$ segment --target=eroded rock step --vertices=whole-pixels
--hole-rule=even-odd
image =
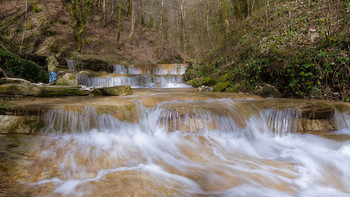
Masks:
[[[85,132],[95,129],[119,130],[129,124],[138,124],[142,127],[162,128],[169,132],[175,131],[190,132],[205,132],[216,130],[223,132],[234,132],[240,135],[250,135],[252,130],[258,130],[262,133],[270,132],[274,135],[283,135],[294,132],[305,133],[329,133],[350,127],[349,105],[342,103],[334,103],[315,101],[285,100],[249,100],[221,99],[182,101],[163,101],[154,103],[153,106],[147,107],[143,106],[142,101],[137,103],[138,98],[131,97],[122,97],[117,100],[109,100],[105,98],[96,98],[76,100],[66,100],[66,103],[57,98],[53,100],[34,105],[32,104],[4,106],[0,107],[2,126],[0,133],[67,132]],[[157,93],[152,96],[147,95],[156,100],[163,96]],[[143,102],[147,103],[147,98],[143,98]]]

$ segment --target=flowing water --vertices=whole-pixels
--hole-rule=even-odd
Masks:
[[[96,76],[82,75],[78,77],[79,84],[82,85],[89,86],[108,87],[122,85],[131,85],[132,88],[187,88],[191,87],[183,83],[183,75],[188,65],[174,64],[164,64],[162,65],[133,65],[129,66],[117,65],[114,66],[114,74],[105,75],[101,76]]]
[[[12,138],[0,138],[2,143],[20,143],[18,147],[8,148],[14,153],[24,151],[23,155],[15,156],[22,167],[16,167],[10,179],[16,180],[22,189],[30,196],[306,196],[350,196],[350,116],[344,112],[336,111],[335,115],[338,132],[332,137],[325,137],[309,134],[297,134],[297,121],[301,114],[293,108],[278,109],[270,108],[261,109],[254,100],[246,100],[225,98],[193,101],[164,101],[152,107],[146,107],[140,102],[136,102],[135,112],[138,117],[136,121],[120,120],[107,113],[100,113],[94,106],[88,106],[80,110],[70,111],[59,109],[48,111],[43,118],[46,125],[41,134],[36,136],[19,136]]]

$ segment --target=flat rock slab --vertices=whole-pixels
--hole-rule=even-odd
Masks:
[[[18,78],[11,78],[3,77],[5,78],[0,78],[0,84],[24,84],[28,85],[32,83],[24,79]]]
[[[2,84],[4,85],[0,85],[0,94],[9,95],[20,95],[24,96],[45,97],[50,97],[71,96],[84,96],[89,95],[90,91],[90,89],[85,89],[81,86],[42,86],[36,85],[30,84],[32,85],[16,84]]]

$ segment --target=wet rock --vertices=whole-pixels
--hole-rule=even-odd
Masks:
[[[299,133],[324,133],[331,132],[337,130],[337,129],[334,118],[330,119],[315,119],[301,118],[303,119],[299,119],[298,123]]]
[[[319,102],[315,102],[317,103],[307,103],[299,109],[302,115],[302,117],[312,119],[328,119],[333,118],[335,111],[335,107],[327,103]]]
[[[4,77],[6,78],[0,78],[0,84],[26,84],[28,85],[32,83],[24,79],[18,78],[8,78]]]
[[[282,96],[282,95],[277,88],[269,84],[265,84],[262,89],[262,90],[257,92],[257,94],[261,96],[266,97],[281,98]]]
[[[123,96],[132,95],[133,93],[131,89],[131,86],[115,86],[113,87],[108,87],[100,88],[96,89],[101,91],[103,95],[108,96]]]
[[[16,116],[8,115],[0,115],[0,134],[14,134],[12,133],[20,134],[18,133],[23,134],[34,133],[36,130],[38,123],[39,125],[39,120],[35,117]]]
[[[63,77],[59,78],[56,82],[56,85],[76,86],[78,85],[78,81],[77,76],[74,76],[76,75],[70,73],[66,73]]]

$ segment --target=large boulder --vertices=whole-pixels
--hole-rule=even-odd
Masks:
[[[282,95],[277,88],[269,84],[265,84],[262,89],[261,91],[258,91],[258,95],[265,97],[281,98],[282,96]]]
[[[102,95],[109,96],[124,96],[131,95],[133,94],[132,90],[130,86],[115,86],[113,87],[108,87],[98,88],[102,93]]]
[[[77,76],[74,75],[70,73],[66,73],[63,77],[61,77],[56,81],[56,85],[74,86],[77,86],[78,85],[78,81]]]
[[[5,78],[0,78],[0,84],[24,84],[28,85],[32,83],[24,79],[18,78],[11,78],[3,77]]]

